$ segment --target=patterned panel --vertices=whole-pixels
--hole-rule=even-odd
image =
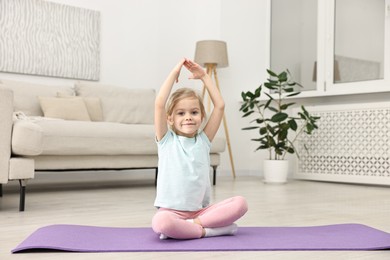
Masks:
[[[100,72],[99,46],[100,16],[99,12],[40,0],[0,0],[0,71],[80,79],[98,80]]]
[[[309,111],[321,117],[319,124],[319,130],[311,136],[302,136],[298,142],[298,146],[300,157],[296,177],[298,178],[331,181],[353,182],[379,184],[390,184],[390,103],[382,103],[382,104],[339,106],[316,107],[308,108]],[[307,150],[304,148],[305,143]]]

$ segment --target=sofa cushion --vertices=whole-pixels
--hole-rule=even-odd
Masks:
[[[40,104],[45,117],[64,119],[68,120],[91,121],[86,105],[82,97],[77,97],[67,98],[47,97],[39,97]]]
[[[100,98],[96,97],[84,97],[83,99],[87,108],[89,115],[92,121],[102,121],[104,120],[103,113],[101,105],[101,101]]]
[[[72,86],[47,85],[18,81],[2,79],[1,78],[0,82],[4,87],[13,90],[14,96],[14,111],[18,112],[20,111],[24,112],[27,116],[43,116],[43,115],[38,98],[38,96],[56,96],[57,92],[60,91],[66,93],[70,95],[75,94]]]
[[[42,139],[40,144],[36,143],[37,151],[41,146],[41,152],[34,155],[110,155],[133,154],[155,154],[157,150],[154,140],[154,130],[153,125],[134,125],[106,122],[92,122],[64,120],[38,120],[34,123],[42,130]],[[13,149],[14,154],[24,155],[24,150],[19,148],[30,138],[28,135],[19,135],[13,134],[13,142],[19,144],[17,149]],[[25,125],[15,124],[15,128],[22,127]]]
[[[100,98],[96,97],[84,97],[83,100],[85,104],[88,111],[89,116],[91,120],[92,121],[103,121],[103,112],[102,110]],[[75,96],[67,94],[67,93],[58,92],[57,95],[57,97],[64,98],[74,98]]]
[[[86,97],[98,97],[101,99],[104,121],[109,122],[114,122],[132,124],[153,124],[154,116],[154,111],[155,89],[133,89],[104,84],[85,82],[75,82],[75,88],[77,96]]]
[[[13,153],[19,155],[27,155],[31,156],[38,155],[144,155],[157,154],[157,146],[155,142],[154,126],[143,124],[126,124],[107,122],[93,122],[62,120],[37,120],[33,121],[19,120],[14,123],[14,133],[12,137],[13,149]],[[225,144],[224,139],[216,138],[213,142],[211,152],[223,152],[225,148]],[[32,133],[34,129],[38,132],[34,134],[42,137],[36,138],[34,142],[30,141]],[[35,129],[30,125],[35,124]]]

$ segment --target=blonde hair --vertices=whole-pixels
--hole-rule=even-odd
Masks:
[[[200,109],[202,120],[204,119],[206,115],[204,105],[202,99],[198,93],[192,89],[188,88],[181,88],[172,93],[172,94],[169,99],[166,111],[168,116],[172,115],[174,109],[178,102],[184,99],[189,98],[197,99],[199,101]]]

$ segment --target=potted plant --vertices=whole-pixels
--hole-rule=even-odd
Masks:
[[[243,101],[240,111],[244,112],[243,117],[247,117],[253,114],[258,115],[251,122],[254,126],[245,127],[243,130],[257,130],[260,136],[251,140],[260,143],[256,150],[266,149],[269,154],[268,159],[264,163],[264,182],[286,183],[288,171],[288,161],[284,159],[287,153],[299,155],[294,144],[298,137],[302,134],[306,134],[310,135],[317,127],[316,122],[320,117],[310,115],[302,104],[300,111],[295,115],[291,115],[289,111],[295,103],[288,99],[301,93],[295,89],[303,86],[292,80],[290,72],[286,70],[278,74],[268,69],[267,71],[270,77],[253,92],[249,91],[241,93]],[[270,94],[263,91],[263,87],[269,90]],[[262,93],[267,96],[261,99]],[[280,171],[281,176],[277,176]],[[295,132],[292,136],[291,132]]]

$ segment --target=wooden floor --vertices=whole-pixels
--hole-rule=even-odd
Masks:
[[[74,224],[119,227],[149,227],[155,210],[153,204],[155,193],[153,171],[140,174],[118,173],[98,174],[99,178],[90,173],[84,175],[59,173],[55,176],[46,174],[37,176],[33,183],[29,183],[25,212],[18,212],[18,197],[17,186],[12,184],[4,186],[4,194],[0,201],[0,259],[123,259],[276,259],[390,259],[390,251],[274,251],[252,252],[206,252],[132,253],[75,253],[57,252],[13,254],[9,252],[34,231],[43,226],[53,224]],[[214,189],[213,200],[218,201],[234,195],[241,195],[247,198],[250,210],[237,224],[241,226],[305,226],[344,223],[359,223],[390,232],[390,187],[338,184],[304,181],[292,181],[285,185],[264,185],[259,177],[238,177],[234,180],[230,177],[218,177],[217,185]],[[67,176],[78,179],[77,182],[66,181]],[[65,184],[54,181],[61,178]],[[91,183],[90,179],[98,179]]]

